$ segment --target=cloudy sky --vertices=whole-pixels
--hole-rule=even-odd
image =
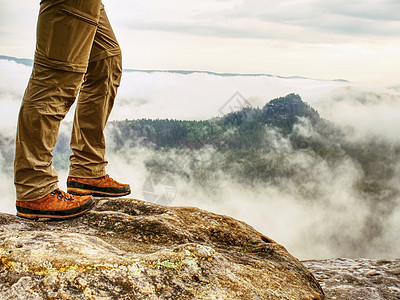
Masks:
[[[124,67],[138,69],[167,69],[206,70],[218,72],[265,73],[286,76],[296,75],[314,78],[329,79],[340,78],[363,83],[375,82],[396,83],[398,70],[400,66],[400,41],[398,37],[400,30],[400,2],[396,0],[333,0],[329,1],[317,0],[204,0],[200,1],[188,0],[151,0],[141,1],[103,0],[107,11],[124,52]],[[35,30],[39,1],[25,0],[0,0],[0,54],[28,58],[33,58],[35,39]]]

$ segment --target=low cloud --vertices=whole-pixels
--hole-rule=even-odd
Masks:
[[[350,130],[354,130],[353,139],[362,139],[373,136],[378,139],[384,139],[396,143],[400,143],[400,137],[398,133],[398,128],[400,128],[400,119],[397,117],[400,110],[400,94],[392,89],[386,89],[378,88],[374,89],[370,87],[365,89],[355,86],[349,86],[330,91],[325,96],[327,99],[322,98],[318,99],[312,99],[310,103],[315,105],[326,119],[334,121],[338,125]]]
[[[218,213],[229,215],[246,222],[283,245],[293,254],[301,259],[340,257],[359,257],[392,258],[396,257],[400,241],[395,229],[400,225],[398,217],[400,210],[399,188],[396,179],[399,174],[394,174],[392,180],[386,183],[398,193],[390,199],[390,208],[386,199],[361,193],[355,188],[364,175],[358,163],[346,156],[332,164],[311,152],[292,149],[290,140],[274,130],[266,128],[264,137],[270,149],[259,156],[260,158],[282,166],[292,175],[277,180],[261,182],[246,182],[240,179],[244,165],[238,161],[229,161],[229,170],[226,170],[227,155],[209,146],[199,150],[179,149],[172,149],[165,151],[156,151],[152,148],[134,147],[121,148],[109,154],[109,171],[113,174],[119,174],[122,179],[131,183],[134,188],[134,197],[147,199],[145,193],[149,187],[143,185],[148,179],[161,174],[152,172],[149,166],[155,163],[164,165],[175,183],[154,187],[159,193],[167,193],[167,188],[176,188],[177,192],[171,204],[175,206],[195,206]],[[318,135],[304,119],[296,127],[295,132],[306,137],[318,138]],[[394,154],[392,163],[399,171],[400,165]],[[112,141],[111,130],[108,134],[108,139]]]
[[[400,92],[396,87],[376,86],[361,86],[347,82],[314,80],[297,78],[291,79],[280,78],[275,76],[236,76],[228,77],[198,73],[187,75],[162,72],[149,73],[137,72],[125,72],[121,84],[114,109],[109,120],[118,120],[147,118],[204,119],[219,116],[221,108],[236,92],[240,92],[250,105],[254,107],[262,107],[271,99],[285,95],[293,92],[301,95],[303,99],[317,109],[322,117],[345,127],[351,127],[355,132],[355,136],[375,135],[396,142],[400,142],[400,136],[396,133],[400,125],[400,120],[397,115],[400,110]],[[0,60],[0,103],[3,108],[0,112],[0,127],[5,128],[15,128],[20,103],[31,72],[31,68],[11,61]],[[72,121],[74,106],[71,111],[66,117],[66,121]]]

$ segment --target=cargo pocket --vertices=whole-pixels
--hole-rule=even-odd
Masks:
[[[75,66],[87,66],[89,59],[91,49],[98,24],[98,22],[95,18],[81,12],[74,11],[73,9],[62,8],[56,13],[54,18],[51,20],[46,52],[48,58],[56,61],[68,63]]]

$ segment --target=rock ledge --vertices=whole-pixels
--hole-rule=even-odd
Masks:
[[[0,214],[0,299],[173,299],[325,299],[323,291],[311,273],[283,247],[255,230],[250,226],[232,218],[191,207],[167,207],[133,199],[112,199],[100,198],[94,210],[79,218],[62,221],[30,221],[6,214]]]

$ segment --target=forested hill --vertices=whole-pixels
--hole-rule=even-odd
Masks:
[[[244,148],[261,146],[266,126],[276,129],[285,134],[290,134],[293,129],[293,125],[299,121],[299,118],[305,118],[314,126],[327,123],[321,119],[317,111],[304,102],[299,95],[293,94],[289,95],[269,101],[264,107],[260,108],[245,107],[238,111],[232,112],[224,116],[203,121],[189,121],[165,119],[147,119],[119,121],[114,122],[112,126],[113,130],[113,137],[118,148],[127,143],[131,145],[141,144],[158,148],[168,147],[187,147],[197,149],[205,145],[211,145],[224,148]]]
[[[395,174],[396,162],[400,154],[400,147],[374,138],[353,141],[350,134],[345,132],[333,123],[320,117],[319,113],[295,94],[289,95],[269,101],[261,108],[245,107],[238,111],[232,112],[224,116],[201,121],[174,120],[168,119],[143,119],[111,122],[108,127],[108,137],[114,139],[108,148],[112,151],[139,146],[143,146],[168,153],[173,150],[180,151],[183,156],[188,156],[188,153],[210,147],[220,155],[219,161],[215,160],[201,176],[220,170],[248,183],[278,181],[282,178],[302,178],[301,172],[310,171],[299,168],[293,157],[303,154],[317,163],[324,162],[331,169],[346,160],[362,170],[362,175],[355,188],[360,191],[379,196],[384,192],[391,197],[395,191],[391,188],[387,189],[387,184]],[[146,163],[147,168],[155,172],[165,172],[180,173],[181,169],[174,169],[177,164],[169,165],[165,162],[165,158],[154,159]],[[197,161],[194,154],[192,156],[190,169],[203,170],[205,166]]]

